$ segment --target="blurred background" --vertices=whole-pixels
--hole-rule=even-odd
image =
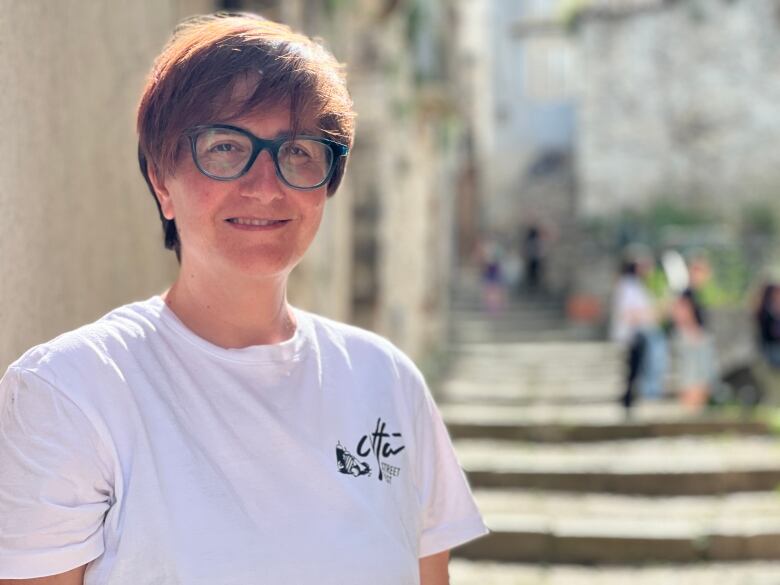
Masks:
[[[780,316],[778,224],[780,217],[780,0],[134,0],[0,0],[0,313],[0,370],[31,346],[96,318],[120,304],[162,292],[176,274],[175,257],[164,249],[156,209],[137,169],[134,113],[145,76],[176,22],[189,15],[223,9],[254,11],[318,37],[345,63],[358,117],[356,140],[343,186],[330,202],[316,243],[290,281],[290,300],[306,309],[376,330],[408,352],[425,370],[493,534],[456,552],[451,581],[456,584],[703,583],[780,585],[780,415]]]

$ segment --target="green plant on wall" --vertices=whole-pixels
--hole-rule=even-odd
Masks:
[[[700,292],[700,297],[703,303],[708,306],[725,306],[737,304],[741,302],[750,283],[751,277],[750,269],[741,250],[737,248],[729,248],[713,252],[710,256],[713,272],[713,278],[703,286]]]
[[[712,211],[704,209],[697,209],[690,206],[682,205],[670,198],[664,198],[651,205],[644,214],[644,221],[655,228],[660,228],[671,225],[678,226],[700,226],[715,223],[718,219]]]
[[[763,202],[757,202],[746,205],[743,209],[742,214],[742,230],[745,235],[758,235],[770,237],[775,237],[778,232],[778,225],[777,212],[770,204]]]
[[[616,221],[615,228],[617,234],[615,239],[621,246],[631,241],[639,242],[658,250],[666,244],[665,235],[670,228],[701,228],[718,225],[721,221],[713,212],[682,205],[669,198],[664,198],[641,210],[625,210]]]
[[[771,247],[771,241],[778,231],[776,216],[769,204],[754,204],[731,216],[722,216],[709,209],[684,205],[671,198],[664,198],[642,210],[627,212],[619,220],[615,230],[621,236],[614,238],[623,245],[627,239],[645,244],[659,254],[668,249],[675,249],[686,256],[704,249],[712,268],[712,277],[700,291],[701,301],[708,306],[728,306],[742,303],[746,293],[762,265],[762,259],[745,238],[745,234],[750,234],[754,241],[758,236],[761,248]],[[662,295],[666,285],[665,279],[660,271],[650,275],[648,285],[657,297]]]

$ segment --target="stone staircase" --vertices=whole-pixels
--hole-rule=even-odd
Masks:
[[[453,303],[449,375],[435,388],[436,397],[491,534],[454,551],[450,570],[452,585],[516,585],[669,584],[780,584],[780,443],[761,420],[722,412],[691,415],[673,401],[644,402],[628,420],[616,401],[622,382],[622,357],[612,344],[595,340],[588,330],[568,328],[559,305],[549,301],[516,301],[501,315],[484,315],[473,296]]]

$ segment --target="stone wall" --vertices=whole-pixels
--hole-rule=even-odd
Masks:
[[[579,184],[579,212],[587,217],[609,215],[626,208],[637,208],[662,196],[726,211],[746,201],[771,198],[780,188],[780,126],[780,78],[776,74],[780,51],[780,5],[774,0],[657,0],[633,9],[612,10],[607,6],[582,14],[575,29],[583,79],[578,112],[577,164]]]
[[[0,322],[0,370],[4,368],[28,347],[95,318],[119,304],[160,292],[174,275],[175,258],[163,248],[158,213],[137,168],[134,112],[146,72],[176,22],[186,14],[212,10],[208,0],[140,0],[124,3],[30,0],[0,0],[0,124],[5,136],[0,142]]]
[[[440,82],[419,80],[417,45],[409,42],[409,14],[401,8],[382,16],[375,2],[362,2],[362,19],[359,23],[350,69],[358,122],[355,156],[350,171],[355,189],[354,198],[362,212],[355,215],[354,231],[363,235],[355,240],[354,258],[360,258],[366,245],[373,251],[356,264],[354,287],[362,286],[360,270],[370,273],[376,295],[371,302],[355,305],[357,321],[387,336],[414,357],[420,357],[439,342],[443,324],[449,270],[451,218],[446,213],[454,196],[451,179],[458,166],[451,161],[456,149],[456,140],[446,140],[447,105],[439,103]],[[437,35],[437,22],[425,19],[433,16],[432,11],[419,14],[419,26],[428,27],[428,34]],[[431,1],[420,5],[431,9],[446,2]]]

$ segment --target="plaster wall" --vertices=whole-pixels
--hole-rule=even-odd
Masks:
[[[176,22],[186,14],[212,10],[210,0],[139,0],[127,3],[27,0],[0,0],[0,126],[5,134],[0,143],[0,319],[0,370],[4,368],[27,348],[102,315],[115,306],[162,291],[175,272],[175,258],[162,247],[161,229],[156,209],[137,168],[134,112],[146,72]]]

